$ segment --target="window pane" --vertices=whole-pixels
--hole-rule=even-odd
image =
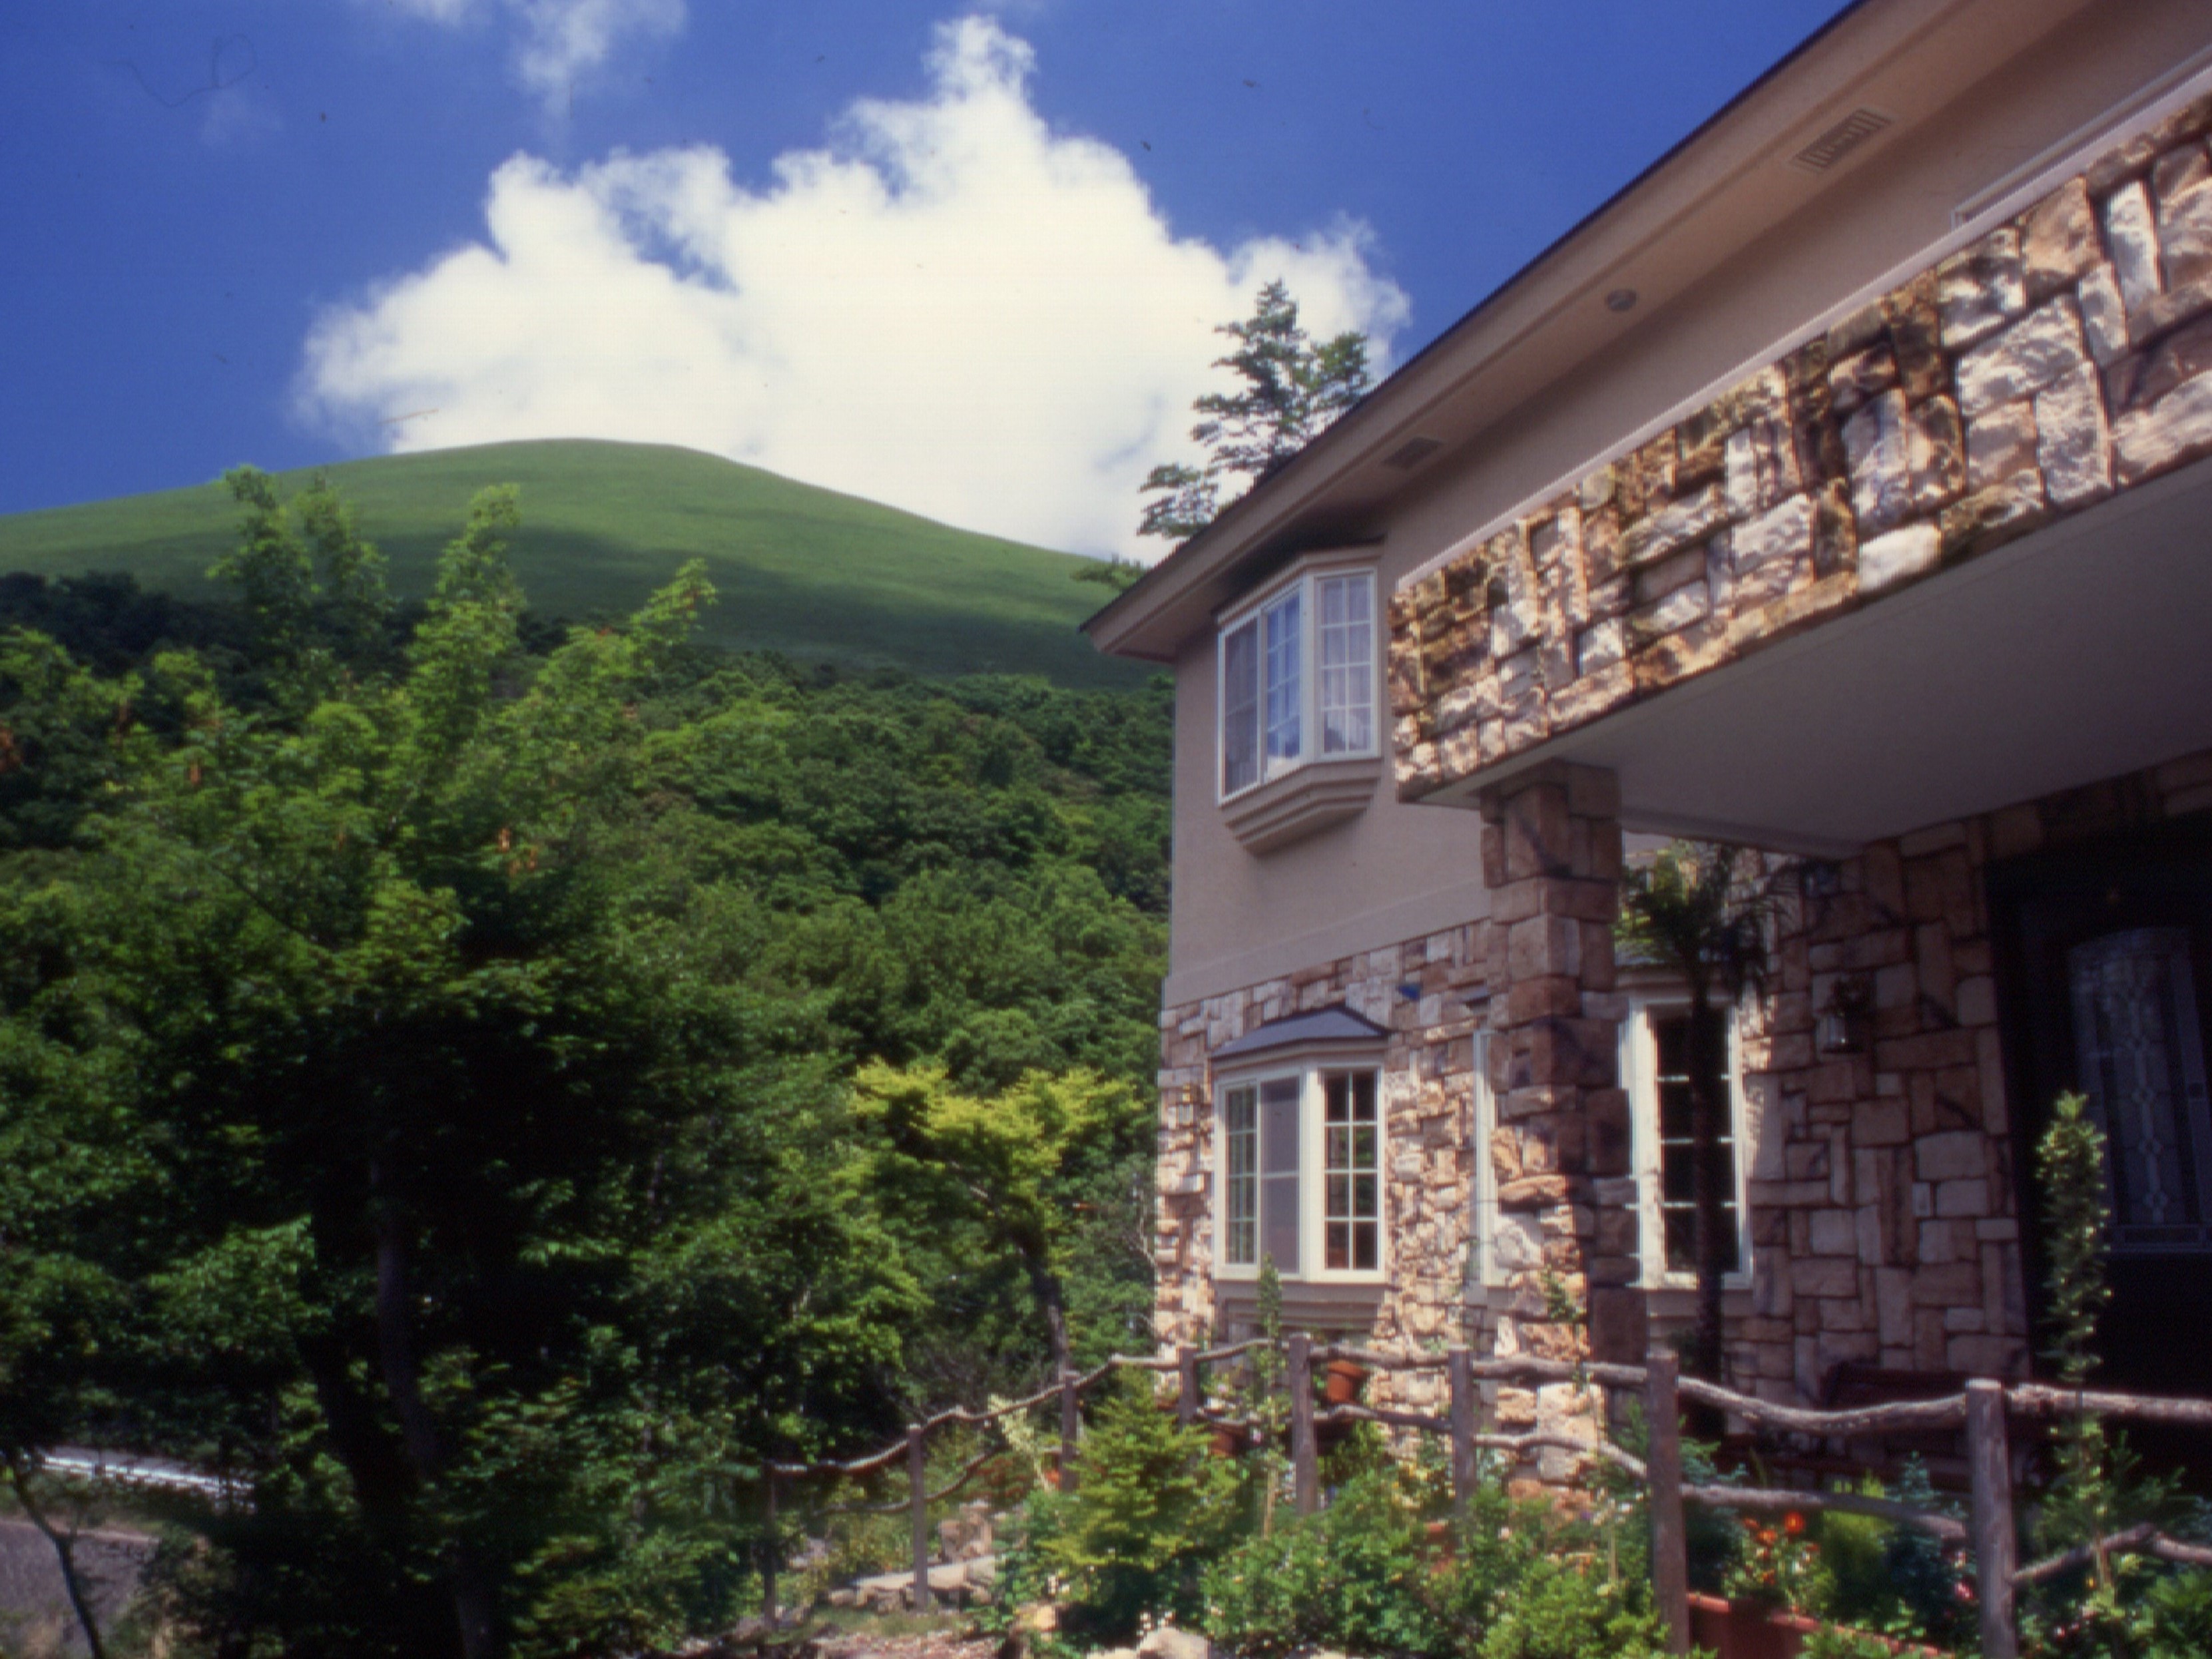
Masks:
[[[1267,775],[1272,775],[1296,763],[1301,756],[1302,675],[1302,595],[1296,588],[1262,613],[1265,635],[1265,748]]]
[[[1231,1266],[1257,1266],[1258,1176],[1258,1123],[1255,1093],[1249,1086],[1230,1090],[1224,1097],[1223,1113],[1224,1149],[1224,1260]]]
[[[1375,1073],[1329,1073],[1323,1077],[1328,1167],[1324,1188],[1325,1264],[1338,1271],[1372,1271],[1379,1265],[1380,1145]]]
[[[1364,574],[1323,579],[1317,584],[1319,603],[1320,713],[1322,753],[1364,753],[1374,747],[1373,672],[1374,638],[1371,577]]]
[[[2212,1249],[2212,1119],[2186,930],[2142,927],[2105,936],[2069,951],[2068,965],[2080,1079],[2106,1139],[2113,1247],[2121,1252]]]
[[[1228,794],[1259,781],[1259,624],[1254,620],[1223,635],[1221,753],[1223,770],[1222,790]]]
[[[1695,1149],[1688,1074],[1689,1019],[1686,1015],[1652,1015],[1650,1021],[1656,1065],[1656,1085],[1658,1138],[1658,1199],[1668,1272],[1686,1273],[1695,1271]],[[1733,1090],[1729,1110],[1722,1126],[1717,1159],[1723,1196],[1723,1258],[1728,1272],[1739,1267],[1740,1227],[1735,1194],[1733,1128]]]
[[[1262,1249],[1280,1274],[1295,1277],[1300,1271],[1299,1138],[1299,1082],[1295,1077],[1264,1080],[1260,1088],[1262,1171],[1261,1216]]]

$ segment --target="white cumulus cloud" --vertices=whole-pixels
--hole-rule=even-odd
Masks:
[[[515,48],[515,67],[525,85],[550,103],[566,95],[579,77],[605,61],[626,36],[666,37],[680,32],[686,20],[684,0],[389,0],[401,10],[433,21],[456,26],[495,10],[508,14],[520,32]]]
[[[976,529],[1085,552],[1159,553],[1133,537],[1141,477],[1155,461],[1188,456],[1191,399],[1219,383],[1218,323],[1247,314],[1260,284],[1285,278],[1316,335],[1364,329],[1382,352],[1407,312],[1403,292],[1370,266],[1364,228],[1348,222],[1302,238],[1258,238],[1225,251],[1172,233],[1126,158],[1107,144],[1051,132],[1026,95],[1031,51],[991,21],[972,16],[942,27],[930,59],[932,91],[917,102],[860,100],[846,113],[833,147],[780,156],[764,189],[737,183],[724,155],[705,147],[622,155],[568,173],[528,155],[511,158],[490,179],[484,236],[321,319],[307,341],[301,398],[312,417],[398,450],[530,437],[586,436],[685,444]]]

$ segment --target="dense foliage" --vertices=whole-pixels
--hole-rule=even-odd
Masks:
[[[690,623],[714,595],[689,568],[623,628],[533,628],[506,553],[520,520],[512,491],[479,496],[424,608],[399,612],[341,501],[319,486],[288,502],[252,471],[234,476],[244,533],[218,568],[235,605],[176,608],[115,582],[8,587],[13,615],[43,607],[58,633],[0,633],[0,1444],[33,1476],[44,1448],[84,1442],[166,1451],[234,1473],[252,1496],[171,1553],[162,1573],[188,1643],[212,1654],[585,1653],[641,1644],[727,1620],[752,1573],[751,1471],[762,1458],[844,1450],[883,1435],[918,1403],[1032,1382],[1053,1341],[1034,1295],[1038,1263],[1055,1276],[1079,1352],[1141,1341],[1153,1011],[1164,934],[1167,714],[1164,693],[1073,693],[1030,680],[856,681],[693,648]],[[1069,1101],[1043,1153],[975,1170],[856,1105],[866,1101],[951,1092],[989,1121]],[[1045,1231],[1009,1230],[1001,1200],[1054,1218]],[[969,1176],[963,1204],[922,1176]]]
[[[1224,1650],[1262,1659],[1327,1650],[1362,1656],[1422,1654],[1462,1659],[1629,1659],[1662,1650],[1645,1579],[1620,1559],[1609,1526],[1540,1499],[1514,1498],[1501,1479],[1479,1483],[1466,1516],[1454,1518],[1441,1469],[1395,1462],[1376,1446],[1356,1456],[1326,1509],[1303,1517],[1267,1502],[1264,1485],[1281,1473],[1272,1461],[1212,1456],[1202,1432],[1182,1430],[1140,1384],[1116,1398],[1085,1444],[1083,1484],[1073,1495],[1032,1498],[1027,1533],[1006,1565],[1012,1595],[1049,1594],[1063,1605],[1060,1640],[1079,1647],[1132,1638],[1145,1626],[1166,1619],[1203,1632]]]

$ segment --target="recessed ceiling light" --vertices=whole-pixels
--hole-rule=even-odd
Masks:
[[[1634,307],[1638,297],[1636,289],[1623,287],[1611,291],[1605,297],[1605,303],[1607,308],[1615,313],[1625,313]]]

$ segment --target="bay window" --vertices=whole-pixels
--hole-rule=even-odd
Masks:
[[[1316,760],[1370,757],[1378,753],[1376,609],[1372,571],[1320,568],[1306,570],[1224,623],[1218,653],[1219,792],[1224,800]]]

